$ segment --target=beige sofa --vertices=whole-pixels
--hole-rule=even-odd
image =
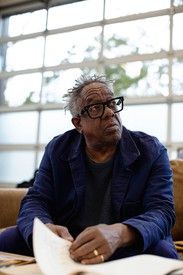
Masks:
[[[170,161],[173,172],[174,186],[174,196],[176,215],[176,222],[172,232],[174,241],[175,241],[176,247],[182,258],[183,260],[183,160],[174,160]]]
[[[16,222],[17,216],[19,211],[20,203],[22,199],[25,195],[26,194],[28,189],[24,188],[0,188],[0,229],[11,226],[16,224]]]
[[[183,160],[172,160],[171,163],[172,168],[173,172],[174,184],[174,195],[175,199],[176,217],[176,223],[173,229],[173,238],[176,243],[179,247],[180,248],[179,252],[182,252],[182,257],[183,255]],[[21,199],[26,195],[27,189],[20,188],[16,189],[16,188],[9,189],[4,188],[0,188],[0,228],[3,228],[14,225],[16,224],[16,220],[19,209]],[[181,247],[181,243],[182,241],[182,245]]]

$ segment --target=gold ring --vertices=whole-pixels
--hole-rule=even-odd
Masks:
[[[104,257],[101,253],[100,257],[102,262],[104,262]]]
[[[97,249],[96,248],[93,252],[95,256],[98,256],[99,254]]]

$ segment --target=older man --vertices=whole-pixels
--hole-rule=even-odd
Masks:
[[[123,110],[123,97],[115,97],[110,83],[100,76],[82,77],[68,93],[68,108],[72,115],[72,121],[75,129],[56,137],[48,144],[44,155],[33,187],[29,189],[28,193],[22,203],[18,221],[18,228],[13,228],[14,244],[18,239],[24,248],[24,252],[31,250],[33,220],[36,216],[54,232],[60,236],[73,241],[70,250],[71,257],[75,260],[85,264],[92,264],[144,253],[154,254],[171,258],[178,258],[177,254],[173,244],[170,232],[175,220],[172,190],[172,175],[165,147],[155,138],[141,132],[132,132],[123,127],[118,113]],[[10,245],[8,241],[4,245],[3,251]],[[5,232],[6,236],[11,233]]]

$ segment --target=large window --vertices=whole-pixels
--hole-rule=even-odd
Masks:
[[[71,115],[65,112],[63,95],[74,85],[75,80],[84,73],[93,74],[104,74],[109,78],[114,80],[115,95],[125,95],[125,107],[121,115],[123,123],[129,129],[143,131],[155,136],[167,147],[170,158],[176,157],[177,148],[183,147],[183,126],[181,119],[183,115],[183,42],[181,30],[183,23],[183,2],[179,0],[150,1],[144,0],[135,1],[129,0],[84,0],[53,7],[48,5],[41,9],[23,13],[7,16],[3,14],[0,18],[0,164],[2,172],[0,176],[0,185],[13,185],[29,179],[39,165],[45,146],[52,137],[72,128]]]

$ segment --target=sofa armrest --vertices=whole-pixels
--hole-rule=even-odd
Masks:
[[[172,170],[173,170],[173,186],[174,196],[176,215],[176,222],[172,232],[174,241],[183,241],[183,197],[182,199],[183,191],[183,160],[176,159],[178,160],[172,160],[170,161]]]
[[[20,206],[21,201],[27,192],[28,189],[26,188],[0,188],[0,228],[8,227],[16,224],[16,221]]]

